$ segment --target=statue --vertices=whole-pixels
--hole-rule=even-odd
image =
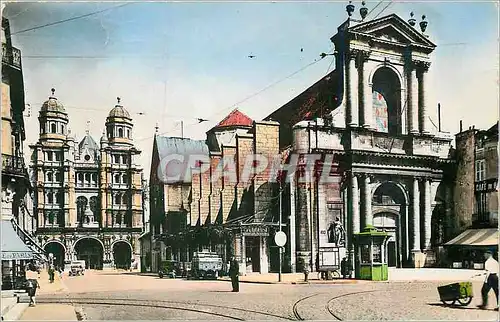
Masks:
[[[328,243],[334,243],[337,247],[344,246],[345,244],[345,230],[339,218],[340,217],[336,217],[335,221],[329,225],[329,227],[327,232],[328,236]]]

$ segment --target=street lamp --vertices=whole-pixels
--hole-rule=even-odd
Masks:
[[[283,247],[286,243],[286,235],[282,230],[282,193],[283,191],[281,178],[280,177],[279,196],[279,230],[275,235],[275,242],[276,244],[279,248],[279,274],[278,278],[280,283],[282,280],[282,255]]]

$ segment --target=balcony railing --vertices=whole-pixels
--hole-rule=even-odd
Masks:
[[[20,157],[13,156],[4,154],[2,154],[2,171],[7,174],[17,175],[22,176],[28,176],[27,170],[25,166],[24,159]]]
[[[2,43],[2,63],[5,63],[15,67],[19,69],[21,69],[21,51],[18,49],[14,47],[8,47],[6,43]]]

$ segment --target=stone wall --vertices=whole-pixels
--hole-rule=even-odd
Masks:
[[[454,193],[455,215],[452,230],[455,235],[471,225],[472,223],[472,215],[475,211],[474,206],[474,182],[475,178],[474,167],[475,155],[474,157],[475,135],[475,129],[472,129],[456,134],[456,158],[457,162],[456,169],[456,176],[454,188]]]

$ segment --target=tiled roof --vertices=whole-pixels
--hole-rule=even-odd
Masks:
[[[172,137],[156,136],[156,146],[160,159],[170,155],[176,154],[185,156],[198,154],[199,155],[209,155],[209,150],[205,140],[195,140],[187,138]]]
[[[93,138],[88,134],[86,134],[84,138],[80,141],[79,146],[79,150],[81,151],[86,147],[90,150],[97,151],[95,150],[99,150],[99,147]]]
[[[232,127],[243,126],[247,127],[251,127],[253,124],[253,120],[249,117],[237,109],[235,109],[227,116],[213,128]]]

